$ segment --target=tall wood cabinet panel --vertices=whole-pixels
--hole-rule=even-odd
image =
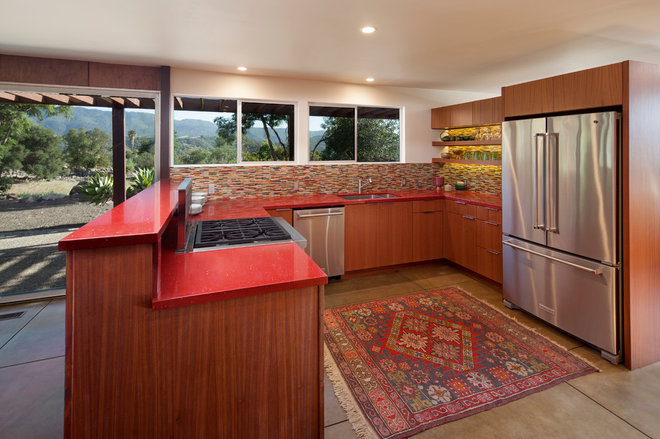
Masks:
[[[378,228],[378,265],[383,266],[396,265],[412,262],[412,202],[391,202],[389,203],[380,203],[379,206],[380,219]]]
[[[624,93],[623,120],[622,189],[623,221],[624,337],[625,361],[627,367],[634,369],[660,361],[660,250],[660,196],[657,191],[640,190],[640,188],[660,187],[660,149],[658,145],[660,132],[660,65],[629,61],[624,64]]]

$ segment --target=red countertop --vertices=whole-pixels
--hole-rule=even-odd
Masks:
[[[163,252],[161,266],[161,291],[153,300],[153,309],[163,309],[284,290],[308,287],[327,283],[327,276],[296,243],[292,243],[276,244],[213,250],[191,253]]]
[[[155,267],[161,275],[153,296],[153,309],[163,309],[283,290],[326,284],[328,278],[295,242],[267,245],[210,250],[192,253],[179,253],[160,247],[160,267]],[[59,241],[59,250],[68,250],[148,243],[160,244],[162,234],[175,213],[177,202],[176,184],[162,180]],[[299,208],[438,199],[446,198],[499,209],[501,205],[501,197],[464,191],[439,192],[427,191],[386,191],[399,197],[394,199],[366,200],[346,200],[335,194],[299,195],[275,197],[211,200],[206,205],[197,220],[238,218],[268,216],[266,209]]]

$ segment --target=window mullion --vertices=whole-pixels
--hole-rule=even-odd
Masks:
[[[242,100],[237,100],[237,110],[236,108],[237,113],[236,120],[237,120],[236,127],[237,132],[236,136],[237,140],[237,158],[236,163],[238,164],[242,163]]]
[[[355,107],[354,112],[354,161],[358,163],[358,111],[357,107]]]

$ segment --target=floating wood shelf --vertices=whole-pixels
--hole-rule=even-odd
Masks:
[[[452,163],[456,164],[477,165],[482,165],[501,166],[501,160],[473,160],[455,159],[433,158],[432,161],[434,163]]]
[[[490,140],[473,140],[451,141],[433,141],[432,144],[434,146],[478,146],[497,145],[501,145],[501,139],[494,139]]]

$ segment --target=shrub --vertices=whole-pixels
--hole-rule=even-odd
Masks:
[[[97,174],[91,178],[88,184],[82,186],[81,191],[84,199],[96,204],[103,204],[113,198],[113,176],[110,174]]]
[[[13,179],[9,177],[0,177],[0,194],[4,194],[9,191],[9,190],[13,184]]]
[[[131,185],[127,190],[127,198],[131,197],[150,186],[153,182],[154,178],[154,168],[138,168],[133,177],[130,178]]]

